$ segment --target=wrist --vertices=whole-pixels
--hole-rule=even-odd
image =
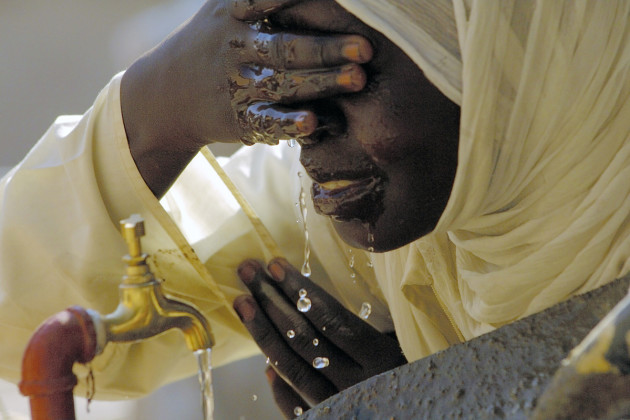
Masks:
[[[159,73],[151,63],[151,56],[145,56],[136,61],[124,74],[121,81],[120,92],[121,110],[123,122],[131,154],[142,177],[155,196],[159,198],[164,194],[202,146],[191,140],[180,128],[184,125],[174,120],[176,114],[168,108],[168,94],[159,91],[160,84],[154,80]]]

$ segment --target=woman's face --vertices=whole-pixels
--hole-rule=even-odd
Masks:
[[[459,108],[428,82],[421,71],[400,49],[379,33],[366,26],[331,0],[316,0],[302,3],[273,19],[285,27],[360,34],[372,41],[375,52],[374,59],[364,67],[368,76],[368,83],[364,90],[355,94],[344,95],[314,104],[316,110],[333,118],[343,120],[343,130],[323,131],[315,143],[302,146],[301,162],[314,183],[312,194],[315,208],[319,213],[333,218],[336,230],[346,242],[353,246],[380,251],[392,250],[408,243],[430,232],[435,226],[445,207],[450,194],[456,169],[459,122]]]

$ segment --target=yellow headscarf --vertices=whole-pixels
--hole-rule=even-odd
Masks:
[[[382,256],[377,272],[383,288],[398,288],[412,306],[418,306],[412,289],[431,283],[442,297],[464,336],[470,338],[503,324],[541,310],[567,298],[602,285],[630,271],[630,1],[586,1],[338,0],[344,7],[399,45],[445,95],[462,106],[458,170],[450,200],[434,232],[410,245]],[[392,311],[397,328],[414,320],[410,315],[398,315]],[[405,351],[418,357],[437,348],[425,345],[423,351]],[[402,337],[403,346],[413,347],[416,339]],[[392,270],[403,259],[404,267]],[[421,335],[425,329],[416,324]]]

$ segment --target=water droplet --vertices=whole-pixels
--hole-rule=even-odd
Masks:
[[[303,414],[303,410],[302,407],[298,406],[297,405],[294,409],[294,415],[299,416]]]
[[[350,278],[354,279],[356,277],[356,273],[354,271],[350,273]]]
[[[255,402],[256,400],[257,402],[258,396],[256,394],[253,394],[251,398],[253,399],[251,400]]]
[[[373,229],[373,225],[369,223],[367,225],[366,223],[367,235],[367,240],[369,244],[375,243],[374,242],[374,235],[372,229]]]
[[[367,251],[373,253],[374,251],[374,247],[370,246],[371,247],[368,247]]]
[[[278,361],[275,361],[274,364],[276,366],[278,366]]]
[[[288,338],[294,338],[295,336],[295,331],[293,330],[288,330],[286,334]]]
[[[311,309],[312,303],[310,299],[306,297],[301,297],[297,302],[297,308],[299,311],[304,313],[309,311]]]
[[[300,182],[299,205],[302,224],[304,235],[304,260],[303,264],[301,268],[301,274],[305,277],[309,277],[312,273],[310,265],[310,254],[309,233],[307,225],[307,215],[308,211],[306,203],[306,194],[302,185],[301,180]],[[300,179],[302,177],[302,173],[298,170],[297,174]]]
[[[300,289],[298,293],[299,297],[302,298],[307,296],[307,291],[304,289]]]
[[[326,326],[323,326],[322,329],[322,331],[326,331]]]
[[[319,369],[325,368],[325,367],[329,366],[329,359],[326,357],[321,357],[317,356],[319,357],[314,358],[312,363],[314,368]]]
[[[372,308],[370,303],[366,302],[363,302],[362,305],[361,309],[359,313],[359,317],[363,319],[368,319],[369,315],[370,316]]]
[[[293,148],[295,147],[297,143],[295,139],[290,139],[288,142],[289,147]]]
[[[355,256],[353,255],[351,255],[349,262],[349,266],[351,269],[354,268],[355,262]]]
[[[270,362],[270,358],[268,357],[267,357],[265,363],[267,366]]]
[[[316,337],[312,342],[314,346],[318,346],[319,342],[319,341]]]

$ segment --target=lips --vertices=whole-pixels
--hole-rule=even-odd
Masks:
[[[374,177],[370,177],[354,180],[337,180],[320,183],[314,182],[312,188],[312,194],[315,210],[320,214],[330,216],[342,221],[357,220],[368,222],[375,219],[382,212],[384,191],[384,183],[382,178]]]

